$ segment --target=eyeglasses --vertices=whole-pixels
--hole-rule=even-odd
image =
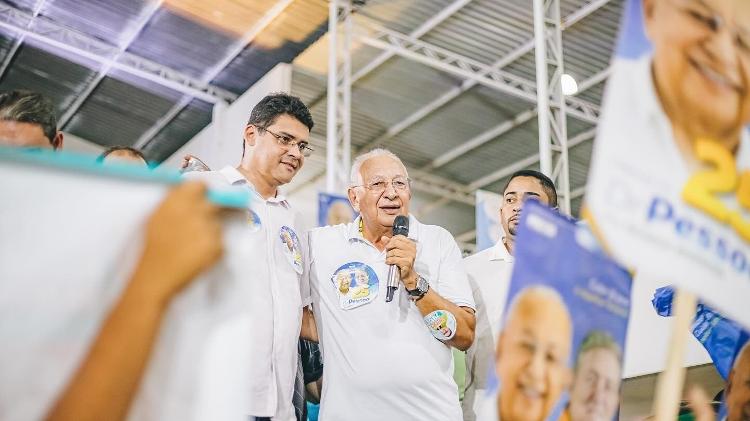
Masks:
[[[373,180],[368,183],[361,185],[354,185],[350,187],[364,187],[368,190],[374,193],[379,194],[383,193],[387,188],[389,184],[393,186],[394,190],[398,192],[408,190],[410,186],[410,179],[405,177],[397,177],[389,181],[382,179],[377,178]]]
[[[293,147],[297,146],[301,154],[305,157],[309,157],[312,153],[314,149],[310,147],[308,142],[304,141],[300,141],[296,140],[293,136],[289,136],[284,134],[279,134],[272,131],[265,127],[255,126],[260,130],[268,132],[270,134],[277,140],[278,144],[286,148]]]
[[[698,2],[681,0],[672,3],[683,15],[705,31],[708,31],[715,35],[723,29],[729,31],[733,38],[733,42],[746,58],[750,57],[750,30],[747,28],[739,28],[728,25],[725,18]]]

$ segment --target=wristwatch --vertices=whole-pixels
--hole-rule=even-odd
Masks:
[[[407,292],[412,300],[417,301],[423,297],[427,293],[429,289],[429,284],[427,280],[417,273],[416,288],[412,290],[406,289]]]

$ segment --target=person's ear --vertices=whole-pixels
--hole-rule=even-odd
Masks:
[[[359,198],[355,191],[355,187],[349,187],[347,191],[347,195],[350,203],[352,207],[356,212],[361,213],[359,205]]]
[[[62,149],[63,145],[63,139],[64,137],[63,132],[58,130],[56,134],[52,140],[52,143],[53,149],[58,150]]]
[[[258,133],[256,126],[251,124],[249,124],[245,127],[244,134],[244,138],[246,146],[255,146],[256,140]]]

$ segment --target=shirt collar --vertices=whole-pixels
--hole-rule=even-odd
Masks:
[[[491,249],[489,259],[491,261],[498,261],[496,260],[502,261],[513,262],[514,260],[513,256],[509,253],[504,244],[505,237],[500,238],[496,243]]]
[[[276,196],[267,199],[263,199],[252,184],[234,167],[230,166],[226,166],[218,172],[233,186],[239,186],[244,185],[252,191],[256,197],[262,200],[273,203],[278,203],[286,207],[290,207],[285,196],[277,189]]]
[[[349,240],[365,240],[360,232],[359,227],[360,227],[361,215],[352,222],[348,224],[348,231],[347,235]],[[414,216],[410,214],[409,217],[409,232],[407,237],[418,243],[419,238],[420,228],[421,224]]]

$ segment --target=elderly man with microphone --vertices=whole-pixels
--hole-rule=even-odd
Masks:
[[[438,226],[422,224],[409,214],[410,184],[406,169],[398,157],[386,150],[377,149],[356,158],[352,166],[349,200],[360,216],[352,223],[313,229],[309,235],[310,277],[314,314],[325,366],[320,418],[328,421],[347,420],[436,420],[457,421],[462,419],[456,384],[452,378],[452,346],[464,351],[471,345],[474,335],[474,302],[462,263],[460,250],[449,232]]]

